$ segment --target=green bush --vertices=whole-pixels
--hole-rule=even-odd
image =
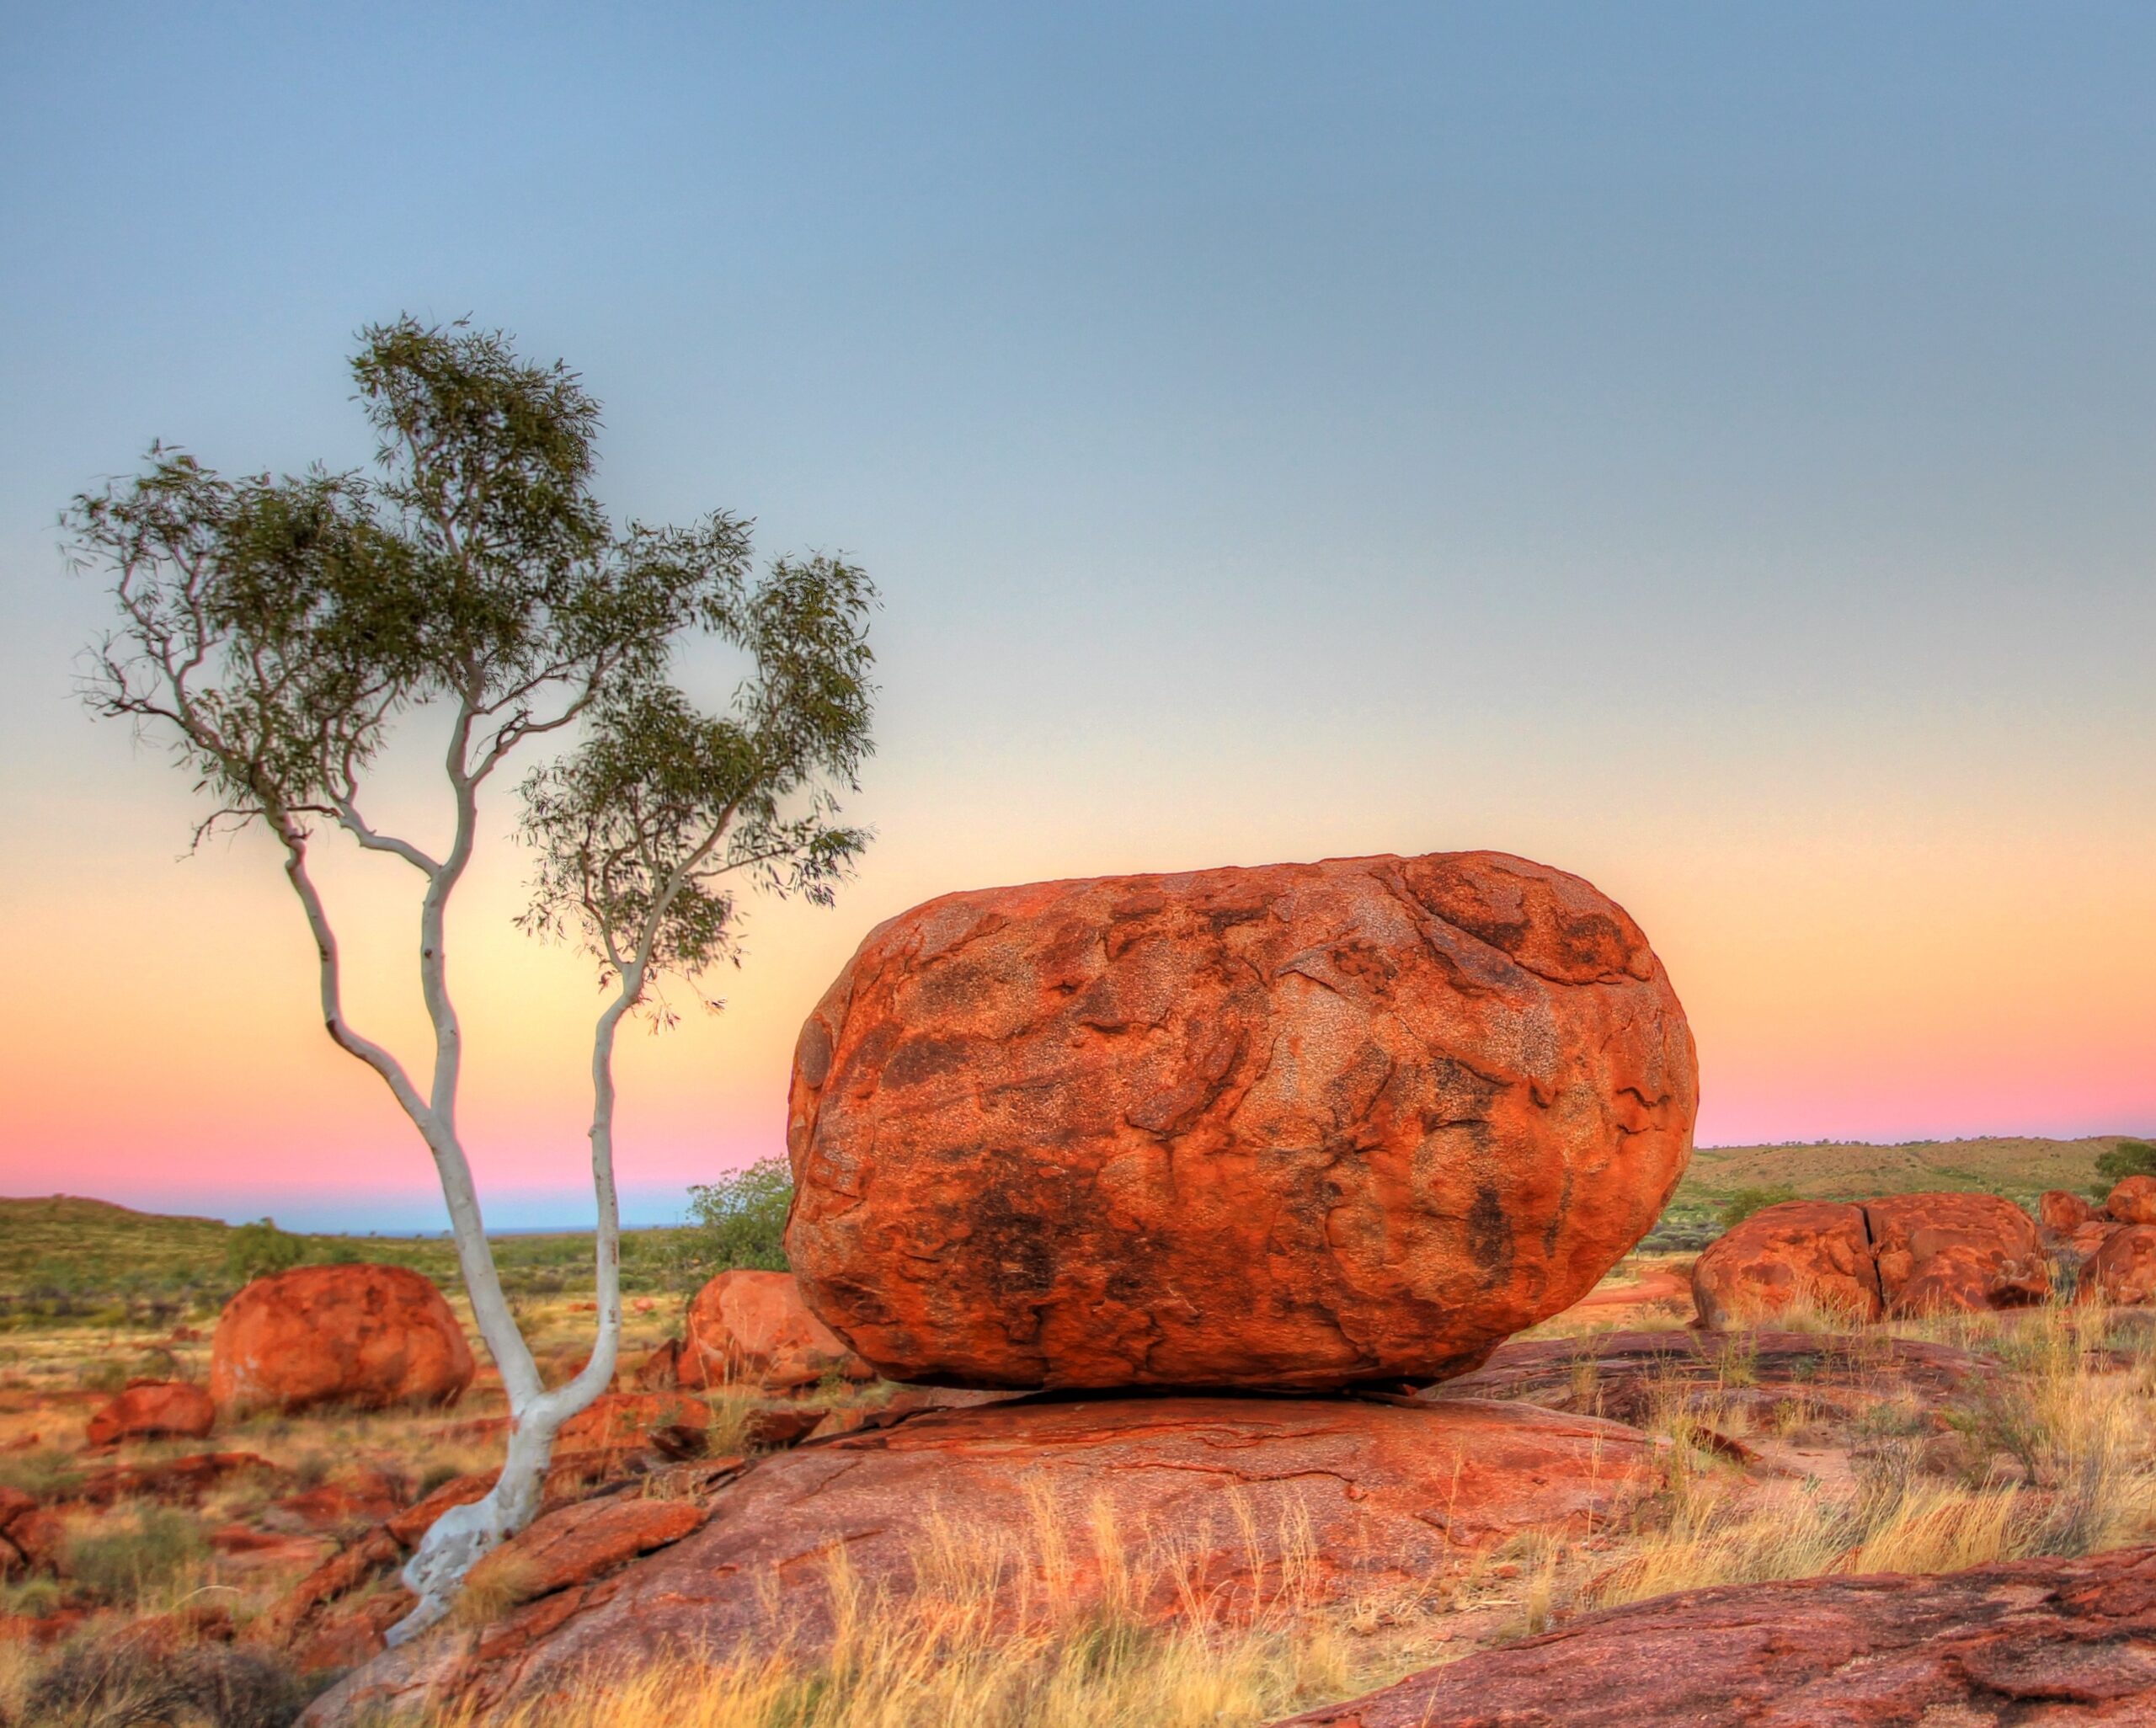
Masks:
[[[1796,1200],[1800,1197],[1795,1188],[1784,1185],[1768,1187],[1748,1187],[1737,1189],[1723,1198],[1717,1208],[1721,1220],[1726,1228],[1732,1228],[1757,1213],[1769,1207]]]
[[[302,1238],[280,1229],[270,1218],[234,1228],[227,1246],[226,1265],[229,1275],[243,1283],[294,1268],[307,1259],[307,1245]]]
[[[724,1271],[735,1269],[788,1270],[782,1235],[793,1192],[789,1165],[776,1156],[764,1159],[711,1183],[691,1187],[688,1224],[676,1244],[676,1266],[682,1283],[699,1283]]]
[[[2121,1139],[2114,1149],[2098,1155],[2095,1166],[2097,1178],[2088,1191],[2099,1203],[2107,1198],[2112,1188],[2121,1181],[2133,1175],[2156,1175],[2156,1144],[2136,1139]]]

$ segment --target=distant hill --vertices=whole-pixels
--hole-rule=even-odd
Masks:
[[[214,1311],[237,1287],[227,1263],[233,1227],[216,1219],[144,1213],[94,1198],[58,1195],[38,1197],[0,1197],[0,1320],[9,1315],[113,1320],[154,1318]],[[589,1286],[593,1235],[588,1231],[544,1235],[514,1233],[494,1238],[494,1249],[504,1287],[512,1296],[547,1294]],[[453,1248],[447,1240],[302,1234],[307,1262],[360,1260],[411,1267],[455,1294],[461,1288]],[[624,1232],[622,1271],[624,1289],[637,1291],[664,1288],[670,1230]]]
[[[2095,1179],[2095,1160],[2129,1135],[2105,1134],[2066,1140],[2022,1136],[1996,1136],[1884,1145],[1844,1142],[1695,1148],[1689,1169],[1673,1200],[1672,1209],[1710,1208],[1738,1189],[1787,1187],[1806,1198],[1840,1199],[1935,1189],[1988,1192],[2027,1203],[2051,1187],[2084,1192]]]

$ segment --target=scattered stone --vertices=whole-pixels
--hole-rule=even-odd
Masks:
[[[272,1462],[254,1453],[232,1452],[195,1454],[147,1464],[113,1466],[91,1475],[73,1491],[74,1498],[91,1506],[107,1506],[125,1500],[147,1498],[171,1502],[194,1503],[234,1475],[247,1474],[280,1475]]]
[[[710,1426],[710,1409],[701,1400],[677,1392],[667,1393],[604,1394],[563,1424],[555,1437],[558,1449],[563,1453],[623,1448],[642,1445],[663,1431],[685,1429],[700,1433]]]
[[[2119,1306],[2156,1304],[2156,1225],[2137,1224],[2117,1226],[2084,1265],[2076,1292],[2077,1301],[2098,1299]]]
[[[2104,1210],[2111,1219],[2122,1224],[2145,1225],[2156,1224],[2156,1176],[2140,1174],[2126,1176],[2111,1189]]]
[[[452,1404],[472,1381],[476,1365],[462,1331],[439,1290],[422,1275],[402,1267],[361,1264],[307,1267],[254,1281],[232,1299],[221,1314],[212,1341],[211,1393],[220,1412],[239,1414],[262,1408],[295,1413],[326,1404],[366,1409]]]
[[[0,1578],[35,1571],[59,1574],[65,1571],[66,1530],[59,1514],[40,1505],[31,1496],[19,1490],[0,1485]]]
[[[719,1488],[702,1528],[606,1580],[534,1600],[499,1627],[445,1629],[390,1652],[325,1696],[307,1720],[344,1725],[424,1704],[430,1687],[452,1681],[461,1703],[478,1711],[545,1703],[582,1683],[595,1661],[629,1666],[683,1649],[814,1649],[830,1635],[832,1565],[838,1563],[865,1596],[937,1588],[918,1556],[958,1534],[998,1584],[1005,1613],[1058,1598],[1066,1612],[1125,1587],[1139,1613],[1171,1613],[1191,1596],[1226,1617],[1246,1613],[1288,1589],[1320,1601],[1393,1587],[1417,1593],[1449,1567],[1528,1529],[1577,1538],[1607,1528],[1661,1480],[1661,1448],[1636,1429],[1518,1405],[1460,1399],[1441,1405],[1264,1398],[1160,1397],[1079,1400],[1020,1400],[928,1413],[760,1459]]]
[[[670,1337],[645,1356],[632,1374],[632,1384],[640,1390],[667,1390],[682,1384],[680,1366],[681,1340]]]
[[[187,1382],[167,1381],[136,1381],[91,1416],[86,1429],[86,1444],[93,1449],[111,1447],[127,1440],[207,1437],[215,1424],[216,1408],[209,1395],[201,1388]]]
[[[1677,997],[1636,925],[1585,881],[1527,861],[1483,851],[1051,883],[942,896],[874,930],[806,1022],[796,1048],[788,1139],[797,1187],[787,1247],[809,1307],[889,1379],[1001,1387],[1228,1386],[1321,1389],[1438,1379],[1475,1368],[1497,1343],[1582,1297],[1652,1224],[1685,1168],[1697,1096],[1694,1048]]]
[[[1363,1699],[1308,1712],[1277,1728],[1877,1728],[1920,1723],[1936,1728],[2156,1722],[2156,1549],[2141,1547],[2080,1560],[2034,1559],[1939,1576],[1836,1576],[1685,1592],[1585,1616],[1557,1631],[1425,1672]]]
[[[1852,1323],[1876,1320],[1882,1312],[1882,1302],[1862,1208],[1835,1203],[1796,1201],[1765,1207],[1732,1227],[1701,1252],[1694,1267],[1691,1286],[1700,1320],[1711,1328],[1767,1322],[1794,1304],[1803,1304],[1848,1315]]]
[[[759,1450],[775,1450],[794,1445],[808,1436],[825,1418],[826,1412],[820,1408],[802,1405],[757,1408],[748,1415],[744,1426],[743,1438],[746,1444]]]
[[[792,1273],[731,1269],[709,1280],[689,1305],[686,1336],[678,1349],[677,1380],[686,1389],[739,1384],[780,1392],[815,1384],[829,1374],[860,1381],[874,1378],[874,1371],[808,1309]]]

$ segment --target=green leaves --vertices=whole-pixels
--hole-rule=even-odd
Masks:
[[[837,559],[781,560],[760,584],[736,583],[728,605],[714,584],[705,626],[747,651],[752,667],[727,715],[703,714],[680,691],[659,681],[636,685],[599,706],[586,741],[566,760],[536,771],[525,781],[526,834],[540,860],[527,928],[558,932],[574,924],[586,947],[638,1000],[657,972],[692,979],[721,959],[737,957],[735,878],[826,904],[868,835],[836,822],[835,787],[848,787],[869,748],[873,696],[865,622],[874,592],[864,573]]]

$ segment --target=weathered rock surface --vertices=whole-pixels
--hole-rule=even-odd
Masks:
[[[467,1581],[472,1589],[518,1604],[599,1576],[639,1555],[675,1543],[699,1528],[708,1516],[705,1508],[693,1501],[649,1500],[623,1496],[583,1501],[546,1514],[475,1565]]]
[[[211,1394],[220,1413],[240,1413],[264,1407],[294,1412],[326,1404],[376,1410],[400,1405],[446,1405],[459,1397],[474,1377],[475,1363],[464,1335],[439,1290],[421,1274],[394,1266],[345,1265],[303,1267],[253,1282],[227,1303],[213,1335]]]
[[[31,1571],[56,1572],[64,1570],[66,1530],[59,1514],[40,1506],[32,1496],[12,1487],[0,1485],[0,1578]]]
[[[1921,1405],[1940,1405],[1975,1381],[1996,1375],[1992,1363],[1953,1347],[1916,1340],[1760,1331],[1736,1340],[1696,1331],[1620,1331],[1571,1338],[1513,1340],[1500,1347],[1483,1368],[1419,1395],[1425,1401],[1441,1402],[1454,1397],[1526,1400],[1547,1407],[1642,1422],[1678,1388],[1708,1389],[1723,1407],[1745,1401],[1751,1392],[1769,1405],[1793,1391],[1812,1404],[1857,1409],[1893,1400]]]
[[[2156,1303],[2156,1225],[2130,1225],[2116,1228],[2084,1265],[2076,1290],[2077,1300],[2099,1299],[2117,1305],[2141,1305]]]
[[[594,1666],[632,1665],[684,1646],[720,1654],[741,1643],[767,1651],[788,1636],[806,1651],[829,1635],[830,1568],[841,1561],[862,1591],[905,1594],[952,1587],[950,1555],[964,1555],[971,1585],[1013,1616],[1053,1601],[1083,1611],[1118,1573],[1139,1612],[1170,1609],[1186,1587],[1224,1615],[1244,1612],[1294,1582],[1318,1597],[1424,1587],[1450,1562],[1529,1528],[1573,1533],[1602,1528],[1661,1479],[1656,1443],[1633,1428],[1520,1405],[1460,1399],[1441,1406],[1344,1400],[1162,1396],[1075,1401],[1025,1400],[925,1412],[760,1459],[718,1492],[702,1528],[599,1584],[537,1597],[492,1627],[446,1629],[386,1655],[325,1697],[307,1720],[318,1724],[358,1722],[371,1709],[425,1709],[431,1690],[483,1706],[544,1704],[583,1683]],[[1120,1562],[1099,1536],[1104,1517],[1116,1532]]]
[[[1862,1208],[1834,1203],[1796,1201],[1766,1207],[1737,1224],[1707,1247],[1695,1262],[1692,1280],[1694,1304],[1702,1322],[1713,1328],[1769,1320],[1795,1304],[1808,1304],[1847,1315],[1854,1322],[1876,1320],[1882,1313],[1882,1300]]]
[[[564,1453],[591,1449],[606,1450],[641,1445],[654,1435],[682,1428],[700,1433],[710,1426],[710,1410],[702,1401],[680,1393],[647,1392],[632,1394],[602,1393],[592,1404],[564,1423],[556,1436],[557,1451]]]
[[[1431,1670],[1366,1698],[1293,1718],[1294,1728],[2057,1728],[2156,1722],[2156,1549],[2140,1548],[2082,1560],[2031,1560],[1940,1576],[1838,1576],[1696,1591],[1587,1616],[1556,1632]]]
[[[1883,1299],[1891,1312],[1910,1315],[1943,1309],[2004,1309],[2041,1302],[2049,1291],[2049,1275],[2035,1222],[2019,1206],[1998,1196],[1964,1192],[1928,1192],[1889,1196],[1864,1204]]]
[[[2111,1219],[2120,1224],[2143,1225],[2156,1224],[2156,1176],[2144,1175],[2127,1176],[2112,1188],[2103,1209]]]
[[[2098,1209],[2089,1199],[2071,1191],[2049,1190],[2039,1196],[2039,1223],[2046,1229],[2066,1235],[2098,1216]]]
[[[1694,1043],[1669,979],[1629,915],[1580,878],[1500,853],[1454,853],[1064,882],[947,895],[874,930],[805,1024],[796,1052],[788,1139],[798,1190],[787,1243],[809,1306],[883,1374],[914,1383],[1009,1387],[1230,1386],[1315,1388],[1438,1379],[1473,1368],[1498,1341],[1577,1301],[1650,1226],[1686,1165],[1697,1097]]]
[[[686,1312],[686,1334],[679,1348],[675,1369],[679,1385],[691,1389],[743,1383],[776,1391],[815,1384],[829,1373],[862,1381],[873,1378],[874,1371],[808,1309],[794,1276],[779,1272],[731,1269],[713,1277],[698,1293]]]
[[[210,1395],[200,1387],[184,1382],[143,1381],[132,1383],[91,1416],[86,1427],[86,1444],[93,1448],[116,1445],[125,1440],[162,1438],[202,1438],[212,1432],[216,1411]]]
[[[1715,1329],[1769,1320],[1801,1299],[1844,1313],[1852,1322],[1947,1309],[1976,1311],[2028,1305],[2045,1299],[2051,1275],[2036,1223],[2016,1205],[1998,1197],[1979,1193],[1927,1192],[1886,1197],[1855,1204],[1800,1201],[1765,1208],[1737,1225],[1703,1251],[1693,1269],[1694,1300],[1702,1322]]]

